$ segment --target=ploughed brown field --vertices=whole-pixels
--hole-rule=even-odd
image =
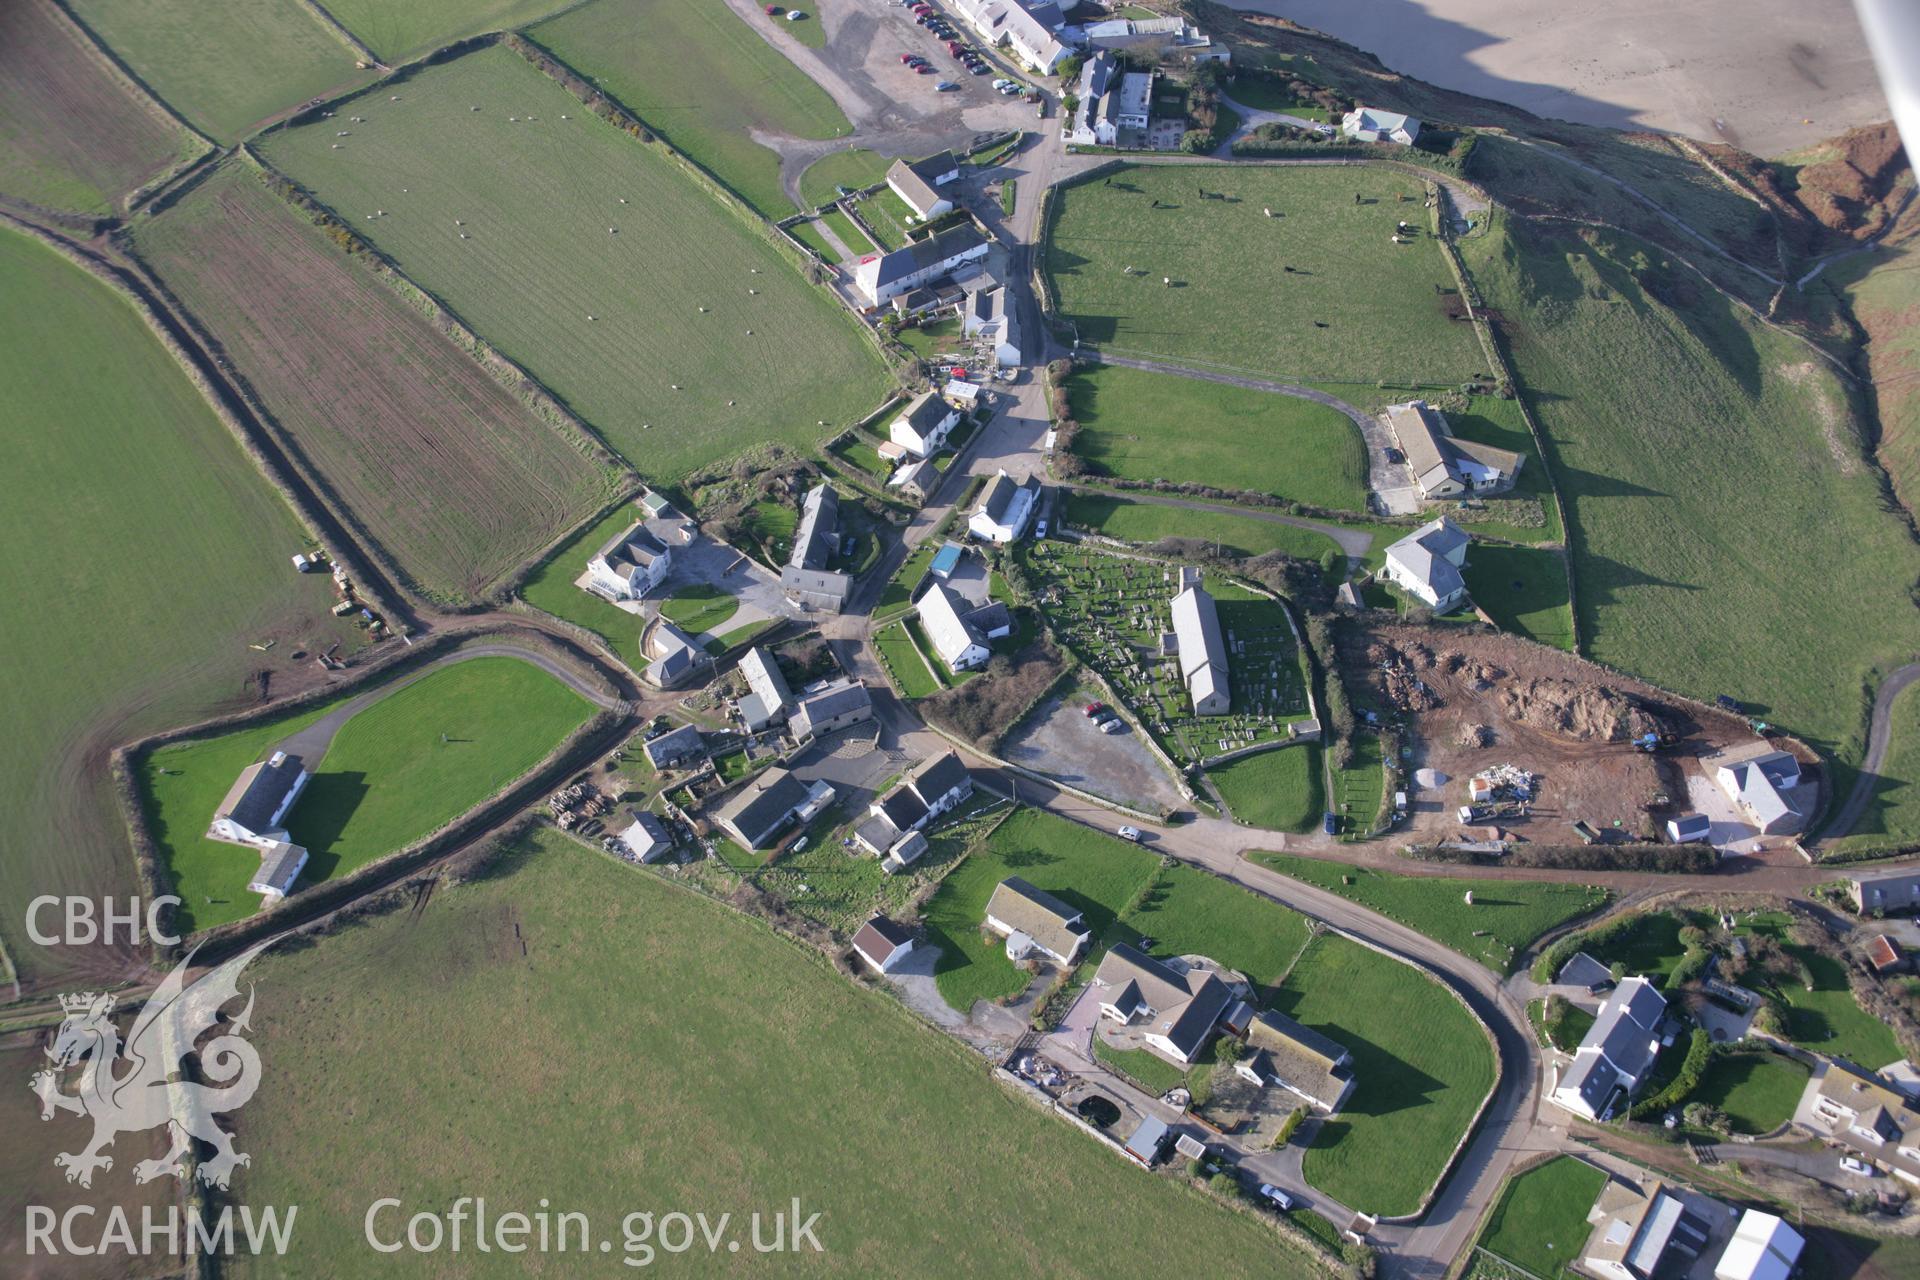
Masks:
[[[475,599],[609,499],[617,470],[582,433],[544,421],[365,263],[354,259],[244,166],[232,162],[136,231],[136,249],[228,355],[336,511],[379,548],[422,593],[452,602]]]

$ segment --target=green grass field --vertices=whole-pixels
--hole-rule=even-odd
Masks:
[[[1349,899],[1427,935],[1503,974],[1512,971],[1515,954],[1546,932],[1603,906],[1610,896],[1605,890],[1575,884],[1401,875],[1279,853],[1258,852],[1248,855],[1257,863],[1324,890]],[[1470,906],[1464,898],[1470,890],[1475,898]]]
[[[1283,395],[1116,366],[1094,366],[1075,374],[1067,384],[1072,415],[1080,424],[1074,450],[1099,470],[1124,479],[1187,481],[1265,492],[1315,506],[1354,511],[1366,510],[1366,456],[1359,433],[1341,412],[1314,402]]]
[[[8,461],[0,470],[0,530],[19,553],[9,574],[9,605],[0,612],[0,651],[7,655],[9,728],[0,750],[0,794],[14,815],[0,872],[0,936],[23,976],[59,973],[72,959],[30,944],[22,928],[26,902],[39,894],[123,897],[134,891],[132,855],[106,773],[109,748],[139,735],[248,705],[259,695],[253,672],[286,673],[294,650],[316,652],[361,634],[326,614],[332,596],[325,575],[294,575],[286,557],[311,547],[296,520],[126,300],[53,252],[13,230],[0,235],[0,402],[6,403]],[[129,548],[148,571],[127,572]],[[246,646],[277,640],[268,656]]]
[[[1509,1179],[1477,1243],[1480,1247],[1544,1280],[1557,1280],[1579,1256],[1591,1230],[1586,1216],[1607,1180],[1607,1173],[1595,1166],[1569,1156],[1560,1156]]]
[[[270,118],[312,98],[369,81],[375,73],[356,69],[352,50],[308,11],[295,3],[260,4],[255,0],[72,0],[72,10],[147,85],[194,126],[221,143],[233,143]]]
[[[807,167],[800,179],[801,201],[809,208],[815,208],[836,200],[840,186],[852,190],[862,190],[882,181],[892,162],[889,158],[861,147],[825,155]]]
[[[325,8],[336,20],[389,65],[395,65],[455,41],[482,32],[515,28],[567,7],[569,0],[325,0]]]
[[[1837,842],[1837,848],[1888,847],[1920,840],[1920,687],[1911,687],[1895,697],[1890,714],[1891,738],[1887,756],[1874,785],[1869,802],[1847,837]],[[1835,803],[1843,802],[1858,774],[1848,769],[1843,778],[1836,778]]]
[[[434,670],[355,712],[337,732],[319,762],[307,762],[312,777],[286,822],[291,837],[311,852],[300,882],[305,887],[348,873],[404,846],[460,815],[527,771],[590,717],[591,707],[579,695],[533,665],[510,657],[476,657]],[[141,781],[163,859],[170,868],[188,929],[204,928],[254,913],[260,900],[245,888],[259,862],[256,851],[204,838],[203,831],[237,772],[323,713],[308,710],[295,717],[216,738],[165,747],[149,756]]]
[[[752,128],[812,139],[832,139],[852,132],[850,123],[828,94],[724,5],[681,0],[594,0],[531,29],[530,35],[634,112],[650,126],[766,216],[776,219],[796,211],[780,185],[778,156],[749,137]]]
[[[1820,359],[1793,340],[1752,321],[1687,271],[1642,242],[1603,232],[1563,232],[1501,219],[1492,234],[1463,241],[1462,250],[1489,305],[1502,311],[1517,373],[1549,443],[1569,517],[1582,632],[1592,657],[1687,694],[1736,696],[1752,711],[1848,761],[1862,753],[1869,681],[1920,647],[1920,625],[1907,590],[1920,573],[1920,551],[1900,520],[1883,510],[1879,484],[1865,463],[1843,391]],[[1835,627],[1834,600],[1846,600],[1846,626]]]
[[[1592,940],[1581,948],[1605,965],[1622,964],[1629,975],[1648,976],[1663,984],[1685,954],[1686,948],[1678,936],[1685,923],[1672,912],[1648,911],[1614,922],[1616,927],[1607,927],[1605,937]]]
[[[905,624],[896,624],[875,631],[872,642],[881,660],[896,681],[903,696],[912,699],[930,696],[942,688],[929,669]]]
[[[1223,366],[1280,380],[1456,384],[1484,368],[1485,360],[1470,325],[1447,318],[1454,281],[1431,235],[1419,180],[1379,167],[1224,168],[1184,166],[1125,168],[1107,177],[1055,191],[1056,212],[1043,259],[1059,306],[1082,340],[1130,354]],[[1390,243],[1401,219],[1419,228],[1412,244]]]
[[[1339,817],[1342,836],[1366,836],[1384,808],[1386,775],[1378,734],[1363,733],[1354,735],[1351,763],[1345,770],[1332,770],[1333,801],[1329,808]]]
[[[1154,874],[1158,859],[1138,846],[1041,811],[1022,809],[1013,814],[946,876],[923,910],[927,939],[942,950],[935,976],[940,994],[950,1006],[964,1013],[979,999],[1001,999],[1021,991],[1029,979],[1007,960],[1002,940],[982,941],[981,928],[989,898],[1000,881],[1015,875],[1083,910],[1094,938],[1099,938]]]
[[[1297,558],[1317,560],[1329,551],[1338,557],[1340,549],[1332,540],[1314,530],[1221,510],[1193,509],[1090,492],[1073,492],[1067,500],[1067,519],[1072,524],[1114,538],[1144,544],[1171,537],[1218,542],[1222,548],[1251,556],[1277,551]]]
[[[1574,648],[1572,604],[1566,573],[1566,563],[1559,548],[1517,546],[1475,541],[1469,550],[1464,575],[1472,600],[1488,613],[1501,629],[1571,652]]]
[[[660,613],[694,636],[711,631],[717,632],[738,610],[738,599],[710,584],[701,583],[682,586],[661,602]]]
[[[1209,769],[1207,773],[1234,817],[1253,826],[1284,832],[1302,832],[1319,829],[1325,809],[1325,790],[1322,775],[1322,752],[1315,744],[1277,749],[1239,758]]]
[[[1441,1174],[1455,1146],[1495,1081],[1494,1053],[1480,1025],[1439,983],[1418,970],[1334,934],[1316,937],[1293,968],[1274,1006],[1345,1045],[1353,1055],[1356,1086],[1339,1116],[1322,1124],[1303,1161],[1306,1180],[1348,1206],[1372,1214],[1411,1214]]]
[[[1309,940],[1305,920],[1300,914],[1207,872],[1179,864],[1160,867],[1145,898],[1123,915],[1104,941],[1138,943],[1143,936],[1153,938],[1151,953],[1158,955],[1202,954],[1242,973],[1256,986],[1256,1002],[1265,1003]]]
[[[629,526],[641,513],[633,503],[623,503],[565,544],[531,573],[518,594],[532,606],[583,627],[599,637],[617,657],[630,666],[641,662],[638,645],[642,619],[573,584],[597,548]]]
[[[1793,1059],[1771,1053],[1726,1054],[1714,1060],[1687,1101],[1705,1103],[1726,1113],[1736,1133],[1755,1135],[1770,1133],[1791,1119],[1810,1076],[1808,1068]]]
[[[747,1215],[803,1202],[825,1252],[781,1260],[821,1275],[994,1275],[1029,1270],[1039,1250],[1067,1259],[1069,1275],[1170,1271],[1191,1265],[1195,1241],[1207,1242],[1209,1275],[1306,1279],[1310,1270],[1254,1215],[1232,1212],[1173,1181],[1149,1177],[990,1081],[978,1058],[755,920],[545,832],[471,884],[442,885],[425,915],[373,917],[303,951],[267,954],[248,971],[261,992],[254,1039],[270,1063],[244,1144],[255,1159],[234,1184],[244,1201],[302,1206],[288,1258],[234,1262],[236,1274],[375,1268],[362,1223],[376,1197],[405,1197],[397,1222],[430,1205],[441,1214],[457,1195],[484,1196],[495,1213],[519,1205],[583,1212],[619,1258],[629,1258],[622,1218],[633,1211],[732,1214],[730,1234],[748,1239]],[[447,1275],[525,1275],[528,1256],[468,1250],[418,1260]],[[653,1259],[703,1272],[740,1267],[699,1253]],[[671,1107],[634,1105],[634,1081],[675,1102]],[[875,1160],[881,1150],[939,1150],[939,1159]],[[578,1270],[577,1258],[544,1257],[549,1269]]]
[[[673,477],[770,439],[807,451],[830,430],[869,412],[885,393],[881,363],[831,297],[809,285],[769,240],[730,213],[658,148],[644,146],[587,112],[564,90],[514,53],[496,46],[429,69],[410,80],[399,102],[357,100],[365,119],[335,152],[336,119],[271,136],[266,154],[394,258],[395,264],[548,386],[650,477]]]

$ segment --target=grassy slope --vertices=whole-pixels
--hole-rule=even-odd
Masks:
[[[1809,1070],[1797,1061],[1777,1054],[1749,1053],[1723,1056],[1713,1062],[1687,1101],[1705,1103],[1726,1112],[1736,1132],[1756,1135],[1770,1132],[1789,1121],[1808,1082]]]
[[[776,219],[796,211],[780,186],[778,155],[751,139],[750,128],[814,139],[831,139],[851,132],[851,125],[830,96],[724,5],[683,0],[596,0],[535,28],[531,35],[630,109],[762,213]]]
[[[1257,827],[1286,832],[1304,832],[1318,828],[1326,808],[1319,747],[1309,745],[1272,750],[1239,758],[1207,771],[1235,819]]]
[[[1545,1280],[1558,1278],[1579,1255],[1591,1230],[1586,1216],[1607,1179],[1605,1171],[1575,1158],[1562,1155],[1509,1180],[1478,1242],[1481,1247]]]
[[[1866,687],[1878,670],[1912,652],[1920,637],[1907,587],[1920,573],[1920,552],[1896,520],[1881,511],[1836,383],[1803,347],[1755,324],[1639,242],[1595,232],[1593,248],[1569,233],[1517,226],[1462,245],[1479,285],[1510,326],[1516,367],[1555,454],[1556,475],[1568,501],[1583,632],[1594,657],[1695,696],[1732,693],[1772,720],[1846,759],[1862,751]],[[1834,628],[1833,601],[1846,601],[1847,626]]]
[[[507,29],[536,20],[567,6],[568,0],[325,0],[326,11],[385,62],[395,65],[462,38],[490,30]]]
[[[1898,248],[1837,261],[1808,288],[1815,293],[1823,289],[1839,295],[1867,336],[1867,367],[1874,381],[1882,435],[1876,452],[1909,510],[1920,504],[1920,322],[1920,246],[1910,240]]]
[[[301,1205],[293,1269],[325,1269],[367,1254],[361,1221],[376,1196],[406,1196],[405,1214],[467,1194],[533,1211],[538,1197],[588,1215],[621,1256],[621,1216],[636,1209],[733,1213],[733,1232],[746,1236],[745,1215],[803,1200],[826,1251],[804,1265],[822,1275],[1007,1274],[1027,1269],[1044,1246],[1051,1274],[1068,1277],[1179,1270],[1204,1246],[1210,1275],[1306,1276],[1262,1224],[1139,1171],[989,1082],[979,1061],[758,923],[547,834],[475,883],[443,888],[419,922],[383,916],[301,952],[264,957],[251,971],[261,991],[256,1027],[269,1071],[246,1138],[255,1160],[235,1185],[247,1202]],[[436,1274],[524,1274],[526,1257],[469,1251],[414,1260]],[[701,1251],[668,1260],[683,1272],[735,1274],[740,1263]],[[939,1154],[876,1160],[880,1150]],[[640,1096],[673,1099],[673,1106],[635,1105]],[[239,1275],[277,1270],[241,1261]]]
[[[1295,965],[1274,1005],[1346,1046],[1353,1055],[1356,1085],[1341,1114],[1321,1126],[1302,1166],[1308,1182],[1360,1211],[1388,1214],[1412,1213],[1444,1168],[1456,1144],[1494,1083],[1494,1053],[1481,1028],[1451,994],[1422,972],[1336,935],[1322,935],[1313,941]]]
[[[1512,969],[1513,954],[1550,929],[1601,907],[1609,896],[1604,890],[1574,884],[1399,875],[1285,854],[1263,852],[1250,855],[1259,864],[1351,900],[1398,921],[1504,973]],[[1476,900],[1469,906],[1464,897],[1471,890]],[[1476,931],[1486,931],[1487,937],[1475,937]]]
[[[158,111],[109,66],[51,0],[18,0],[0,7],[0,193],[43,207],[105,215],[119,198],[157,177],[204,145]]]
[[[591,714],[586,701],[544,671],[512,657],[479,657],[433,671],[356,713],[337,733],[288,819],[288,832],[312,855],[300,882],[306,886],[352,871],[434,830],[527,771]],[[250,914],[259,904],[245,886],[258,864],[254,852],[206,839],[200,834],[234,773],[316,715],[310,711],[288,722],[154,753],[146,781],[151,805],[169,839],[163,846],[192,927],[201,928]]]
[[[1202,482],[1226,488],[1265,491],[1294,501],[1342,510],[1365,511],[1366,463],[1364,444],[1346,416],[1314,401],[1116,366],[1095,366],[1073,376],[1067,383],[1072,415],[1081,424],[1074,449],[1097,467],[1120,478]]]
[[[1339,548],[1329,538],[1310,529],[1221,511],[1190,509],[1093,493],[1074,493],[1068,498],[1067,517],[1071,523],[1107,536],[1138,543],[1148,543],[1171,536],[1220,542],[1225,549],[1234,549],[1251,556],[1276,550],[1298,558],[1317,559],[1329,550],[1338,556]]]
[[[632,503],[623,503],[562,546],[529,575],[518,594],[535,607],[582,626],[600,637],[621,660],[632,666],[640,661],[638,642],[642,619],[572,584],[597,548],[637,520],[641,510]]]
[[[462,601],[476,596],[609,497],[609,476],[517,400],[422,314],[333,244],[242,167],[218,172],[161,215],[138,224],[138,250],[217,339],[284,430],[293,436],[339,500],[429,593]]]
[[[658,148],[644,146],[590,114],[559,86],[509,50],[493,47],[432,68],[410,80],[400,103],[359,103],[366,118],[334,152],[337,119],[272,136],[266,153],[394,258],[396,264],[557,393],[648,475],[671,478],[757,443],[778,439],[804,451],[827,432],[815,422],[843,423],[869,412],[884,391],[881,363],[829,295],[808,285],[769,241],[728,212]]]
[[[1559,549],[1476,542],[1469,550],[1464,577],[1473,601],[1486,611],[1500,628],[1570,652],[1574,649],[1573,619],[1564,558]]]
[[[995,999],[1017,993],[1028,979],[1007,960],[1001,941],[982,942],[981,927],[988,901],[999,881],[1015,875],[1083,910],[1095,939],[1101,936],[1154,873],[1156,859],[1140,847],[1040,811],[1022,809],[1006,820],[986,844],[974,850],[948,874],[924,908],[927,940],[942,949],[936,978],[941,996],[953,1007],[965,1013],[977,999]]]
[[[357,70],[349,47],[296,3],[261,4],[256,0],[73,0],[72,9],[141,79],[191,123],[220,142],[230,144],[270,117],[328,91],[371,80],[373,72]]]
[[[1424,230],[1413,244],[1390,244],[1397,220],[1427,225],[1419,180],[1386,169],[1349,167],[1225,168],[1127,168],[1105,179],[1055,192],[1060,206],[1045,259],[1063,314],[1075,321],[1081,339],[1133,353],[1220,363],[1275,378],[1310,381],[1457,383],[1484,367],[1484,358],[1469,325],[1447,319],[1440,290],[1454,287],[1444,258]],[[1231,199],[1202,199],[1201,188]],[[1355,194],[1377,203],[1354,204]]]
[[[294,575],[286,557],[306,546],[301,528],[126,302],[51,252],[10,231],[0,234],[0,401],[6,404],[8,463],[0,469],[0,530],[15,549],[0,627],[0,652],[7,654],[9,730],[0,749],[0,792],[13,816],[0,869],[0,933],[23,972],[43,971],[53,957],[27,945],[19,930],[27,898],[42,893],[104,895],[131,892],[132,865],[120,818],[107,790],[105,751],[120,740],[250,702],[250,672],[282,663],[245,647],[277,637],[276,656],[353,634],[324,615],[331,598],[324,575]]]
[[[1883,846],[1920,840],[1920,687],[1910,687],[1895,698],[1890,714],[1891,738],[1887,756],[1876,781],[1871,799],[1847,838],[1839,842],[1839,847]],[[1841,803],[1847,793],[1843,790],[1835,799]]]

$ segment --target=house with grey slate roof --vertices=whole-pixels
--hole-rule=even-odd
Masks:
[[[1608,998],[1570,1063],[1563,1066],[1549,1100],[1584,1119],[1603,1119],[1617,1103],[1631,1097],[1650,1073],[1661,1046],[1661,1029],[1666,1017],[1666,1001],[1649,980],[1639,976],[1625,979]]]
[[[1443,516],[1416,529],[1387,548],[1381,574],[1435,611],[1445,612],[1466,601],[1468,593],[1462,572],[1470,539],[1451,519]]]

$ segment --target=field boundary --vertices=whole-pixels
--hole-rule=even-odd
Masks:
[[[383,70],[391,69],[348,28],[317,0],[295,0],[298,6],[308,12],[316,21],[344,44],[360,60],[372,68]]]

